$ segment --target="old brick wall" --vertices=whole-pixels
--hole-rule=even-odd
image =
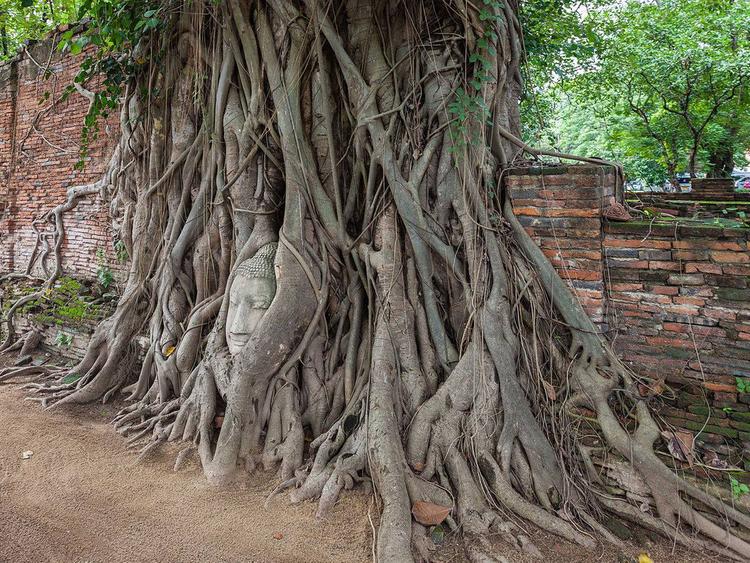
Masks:
[[[93,182],[101,176],[117,137],[117,121],[112,119],[102,127],[99,138],[91,146],[84,171],[73,170],[78,159],[83,118],[88,110],[88,100],[77,92],[61,101],[62,90],[70,84],[77,73],[83,56],[72,57],[55,52],[53,39],[33,44],[13,61],[0,66],[0,272],[24,271],[37,239],[31,223],[45,212],[64,201],[68,187]],[[98,198],[83,199],[76,209],[65,215],[66,236],[62,245],[63,266],[67,274],[94,276],[99,266],[97,251],[101,250],[109,267],[116,272],[125,267],[116,260],[106,204]],[[37,267],[34,273],[41,273],[41,268]]]
[[[750,393],[739,392],[736,378],[750,378],[750,229],[730,229],[707,226],[658,226],[643,222],[606,225],[604,242],[611,321],[610,337],[625,360],[638,373],[664,379],[679,390],[678,397],[661,411],[669,423],[700,432],[702,441],[721,446],[729,438],[750,444]]]
[[[511,191],[516,214],[523,225],[561,275],[574,290],[584,308],[598,325],[606,330],[605,298],[604,291],[603,234],[602,210],[614,200],[616,182],[613,168],[577,165],[565,166],[515,169],[510,171],[506,179],[506,185]]]
[[[697,225],[665,227],[644,222],[610,223],[602,218],[601,211],[613,201],[615,180],[611,169],[588,166],[566,166],[514,170],[506,179],[518,217],[571,287],[625,362],[637,373],[664,380],[675,394],[660,398],[660,413],[666,422],[699,433],[698,442],[723,454],[731,454],[737,463],[750,454],[750,393],[740,392],[736,380],[750,377],[750,230]]]

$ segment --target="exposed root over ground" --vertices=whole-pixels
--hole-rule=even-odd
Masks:
[[[636,380],[615,357],[564,282],[516,220],[501,175],[532,150],[518,140],[521,38],[516,2],[343,2],[274,0],[249,3],[165,3],[163,30],[144,36],[132,54],[161,53],[137,69],[122,101],[121,140],[106,179],[120,236],[132,262],[116,313],[98,327],[83,361],[70,372],[81,376],[72,387],[60,382],[38,388],[51,408],[109,399],[123,390],[131,402],[115,418],[116,427],[146,459],[167,442],[182,444],[176,466],[196,454],[210,483],[230,486],[258,468],[276,469],[292,500],[319,499],[319,514],[326,515],[347,488],[373,486],[383,503],[376,552],[382,561],[425,559],[426,537],[438,523],[461,534],[470,561],[496,561],[492,536],[527,554],[537,553],[524,522],[590,549],[619,541],[607,526],[611,515],[638,521],[686,545],[737,559],[750,558],[750,517],[673,473],[654,452],[660,431],[645,400],[634,390]],[[647,495],[636,506],[598,466],[622,461],[636,473]],[[134,336],[146,331],[150,344],[136,377]],[[144,99],[143,83],[159,94]]]

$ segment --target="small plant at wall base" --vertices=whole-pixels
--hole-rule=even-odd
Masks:
[[[738,499],[747,494],[750,493],[750,488],[747,484],[739,482],[734,476],[730,475],[730,485],[733,498]]]
[[[61,382],[64,384],[69,384],[74,383],[83,377],[80,374],[76,373],[71,373],[62,378]]]
[[[96,254],[99,265],[97,271],[97,279],[100,285],[106,290],[108,289],[114,280],[113,274],[106,261],[106,258],[102,249],[98,249]]]
[[[740,377],[736,377],[736,386],[738,393],[742,393],[742,394],[750,392],[750,379]]]
[[[59,331],[56,336],[55,341],[55,346],[60,347],[68,348],[72,344],[73,336],[62,331]]]
[[[121,263],[125,263],[129,257],[125,244],[122,240],[118,240],[114,245],[114,248],[117,260]]]

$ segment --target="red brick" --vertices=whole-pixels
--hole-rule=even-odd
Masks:
[[[725,384],[717,383],[707,382],[702,385],[707,389],[716,392],[720,392],[731,393],[736,395],[737,391],[736,385]]]
[[[747,246],[744,242],[742,245],[737,242],[729,241],[711,241],[713,242],[708,242],[705,246],[710,249],[715,250],[725,250],[742,251],[747,249]]]
[[[608,258],[608,262],[610,267],[618,268],[639,269],[649,269],[649,262],[644,260],[633,259],[615,258]]]
[[[705,299],[696,297],[691,297],[677,296],[672,299],[675,304],[681,304],[690,305],[701,306],[705,305],[706,301]]]
[[[613,283],[609,285],[610,290],[615,291],[639,291],[643,289],[643,285],[636,283]],[[675,290],[678,288],[671,288],[670,286],[669,290]],[[674,292],[677,293],[678,290]]]
[[[714,261],[722,263],[733,263],[746,264],[750,263],[750,254],[746,252],[717,251],[712,251],[711,255]]]
[[[603,276],[601,272],[596,271],[574,270],[567,270],[559,272],[563,279],[588,280],[588,281],[597,280],[601,280]]]
[[[653,293],[663,295],[679,295],[679,288],[672,286],[652,286],[647,289]]]
[[[675,262],[667,261],[650,261],[649,265],[649,269],[654,270],[660,270],[680,272],[680,264]]]
[[[705,262],[699,262],[695,263],[689,263],[685,264],[685,273],[701,273],[718,274],[722,274],[722,266],[716,264]]]
[[[604,241],[604,246],[608,247],[627,248],[639,249],[643,248],[654,249],[667,249],[671,248],[671,241],[666,241],[647,239],[645,242],[640,239],[621,239],[611,238],[611,236],[607,236]]]

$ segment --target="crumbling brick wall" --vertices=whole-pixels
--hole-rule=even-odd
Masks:
[[[84,55],[73,57],[56,52],[54,39],[33,43],[13,60],[0,66],[0,272],[24,271],[37,241],[31,223],[57,205],[65,201],[67,189],[72,186],[89,183],[101,177],[115,143],[118,131],[116,118],[110,119],[101,129],[99,138],[91,144],[83,172],[73,169],[79,158],[82,122],[89,106],[89,100],[75,91],[66,100],[61,99],[64,88],[72,83]],[[117,272],[125,267],[116,260],[106,203],[97,197],[82,200],[76,209],[65,215],[66,236],[62,245],[63,266],[67,274],[90,276],[96,273],[101,261],[96,254],[103,255],[110,269]],[[36,267],[35,273],[40,274],[42,268]]]
[[[616,183],[613,168],[577,165],[536,168],[524,168],[511,170],[506,177],[506,185],[511,191],[515,212],[519,220],[561,275],[573,289],[593,321],[606,330],[604,283],[604,265],[602,259],[603,229],[602,210],[614,200]]]
[[[614,223],[603,220],[601,211],[612,202],[615,191],[613,170],[594,166],[565,166],[515,170],[506,179],[518,217],[571,287],[622,358],[636,373],[664,380],[675,396],[666,395],[657,399],[664,422],[693,431],[704,446],[723,454],[731,454],[737,462],[750,455],[750,394],[738,389],[737,378],[750,378],[750,229],[730,229],[707,225],[658,225],[641,221]]]
[[[727,451],[727,438],[750,444],[750,393],[739,392],[736,378],[750,378],[750,229],[731,229],[705,225],[658,226],[643,222],[606,225],[604,241],[612,331],[610,337],[625,360],[638,373],[665,380],[679,390],[677,398],[662,410],[665,420],[676,426],[701,432],[701,440]]]

